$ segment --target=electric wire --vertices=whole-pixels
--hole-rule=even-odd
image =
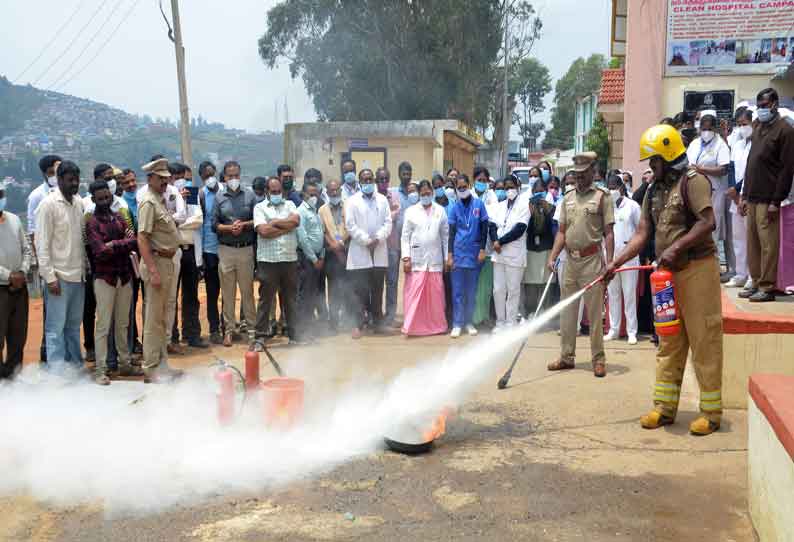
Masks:
[[[69,17],[65,21],[55,32],[53,36],[47,44],[43,47],[39,53],[27,66],[14,80],[14,84],[19,84],[21,79],[29,70],[39,60],[58,38],[63,30],[69,25],[85,3],[85,0],[80,0],[77,6]]]
[[[54,89],[57,85],[62,90],[77,77],[82,73],[94,62],[113,39],[123,24],[125,23],[141,0],[134,0],[111,33],[107,40],[103,43],[94,55],[80,68],[71,75],[65,82],[58,84],[57,80],[49,89]],[[64,72],[64,73],[68,73],[68,69]]]
[[[83,34],[83,33],[93,21],[106,4],[108,0],[102,0],[98,8],[94,12],[84,26],[79,30],[75,36],[63,50],[60,55],[53,60],[41,74],[32,83],[35,87],[50,71],[69,51]]]

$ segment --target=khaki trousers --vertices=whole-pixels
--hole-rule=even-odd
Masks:
[[[719,422],[722,414],[721,393],[723,354],[723,341],[719,263],[716,255],[691,261],[684,270],[674,273],[675,299],[682,330],[675,336],[660,336],[660,345],[658,350],[654,401],[655,409],[664,415],[672,418],[676,416],[688,353],[692,350],[692,361],[700,389],[700,410],[711,421]]]
[[[111,324],[114,324],[114,337],[118,354],[118,364],[120,368],[130,365],[130,355],[128,347],[128,335],[130,308],[132,296],[132,286],[130,281],[122,285],[120,279],[117,279],[117,284],[113,287],[104,280],[98,278],[94,280],[94,290],[96,301],[96,327],[95,336],[96,376],[104,375],[107,369],[108,337]]]
[[[561,295],[563,299],[567,298],[576,293],[602,274],[604,270],[603,254],[600,252],[583,258],[576,258],[569,254],[567,258],[561,285]],[[605,362],[605,356],[603,344],[603,326],[604,286],[603,282],[599,282],[584,294],[583,300],[587,307],[590,326],[591,362]],[[571,361],[575,360],[576,339],[578,331],[578,302],[563,309],[561,317],[561,358],[565,361]]]
[[[236,297],[238,285],[240,292],[242,309],[248,328],[249,335],[253,338],[255,332],[256,314],[253,289],[254,271],[254,260],[253,251],[250,246],[237,248],[223,245],[219,245],[218,249],[219,265],[218,264],[223,300],[223,316],[226,333],[237,329],[236,310]]]
[[[157,287],[152,286],[150,274],[145,263],[141,261],[140,270],[145,290],[145,316],[143,342],[143,360],[142,365],[144,370],[151,371],[157,368],[161,362],[167,362],[167,344],[170,330],[167,326],[168,305],[173,285],[176,280],[173,259],[154,255],[153,259],[161,278],[161,285]]]
[[[170,343],[171,332],[175,321],[177,306],[177,299],[179,283],[178,279],[181,269],[181,264],[182,250],[179,248],[172,259],[174,266],[173,273],[175,278],[172,283],[168,300],[166,326],[168,341]]]
[[[746,218],[747,232],[747,259],[749,271],[752,278],[754,286],[765,292],[771,292],[775,290],[777,281],[779,250],[780,242],[780,227],[778,221],[771,223],[767,220],[767,212],[768,204],[756,203],[748,203],[748,209]]]

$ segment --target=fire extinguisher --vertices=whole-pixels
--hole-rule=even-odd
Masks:
[[[229,425],[234,421],[235,407],[234,377],[231,369],[225,365],[220,365],[214,376],[218,385],[217,406],[217,412],[218,420],[221,425]]]
[[[245,386],[247,391],[257,390],[260,384],[259,369],[259,364],[260,360],[259,355],[256,351],[252,351],[248,350],[245,354],[244,358],[245,362]]]
[[[650,281],[652,294],[652,302],[654,317],[654,324],[657,334],[661,336],[672,336],[677,335],[680,331],[680,322],[675,295],[673,275],[670,271],[660,268],[653,272],[650,277]]]

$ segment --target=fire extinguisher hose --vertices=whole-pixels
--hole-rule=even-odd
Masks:
[[[615,273],[618,273],[628,271],[649,271],[653,270],[657,267],[653,265],[642,265],[640,266],[629,266],[620,268],[615,270]],[[601,275],[594,280],[585,287],[585,291],[590,289],[594,286],[600,282],[604,280],[604,275]]]

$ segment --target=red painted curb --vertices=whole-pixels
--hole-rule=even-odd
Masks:
[[[794,377],[775,374],[755,374],[750,376],[748,386],[750,395],[758,408],[764,415],[775,432],[779,440],[790,456],[794,461]]]
[[[794,318],[785,316],[743,312],[738,310],[733,302],[724,291],[721,291],[722,301],[723,330],[724,334],[794,334]]]

